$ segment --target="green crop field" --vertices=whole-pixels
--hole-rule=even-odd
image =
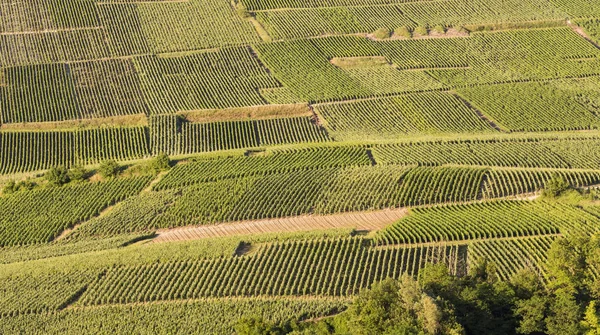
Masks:
[[[0,0],[0,334],[336,334],[340,335],[403,334],[529,334],[570,335],[600,333],[600,135],[600,0]],[[396,294],[402,307],[370,304],[388,294]]]

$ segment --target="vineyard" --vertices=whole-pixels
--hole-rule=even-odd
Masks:
[[[261,322],[274,333],[329,334],[345,316],[356,312],[367,290],[390,277],[405,286],[412,277],[423,291],[414,296],[414,309],[444,305],[442,316],[461,326],[465,316],[449,317],[463,306],[451,304],[448,296],[459,296],[489,313],[468,315],[476,321],[517,313],[483,304],[482,291],[467,292],[466,284],[475,283],[490,296],[521,284],[524,269],[538,279],[545,294],[555,291],[557,267],[551,259],[573,249],[581,256],[593,249],[566,246],[567,241],[600,235],[600,2],[588,0],[37,0],[0,0],[0,334],[246,334],[239,323],[260,333]],[[450,292],[435,292],[430,278],[446,280],[443,270],[461,282]],[[555,302],[568,301],[555,293],[542,303],[535,294],[529,303],[547,307],[540,315],[554,315]],[[589,295],[600,274],[596,266],[574,291]],[[364,334],[395,333],[446,334],[439,328],[407,331],[368,330]],[[501,327],[479,332],[467,327],[454,333],[497,334]],[[524,293],[516,289],[504,298],[516,302]],[[360,322],[335,334],[358,332]],[[312,324],[327,325],[312,332],[302,330]],[[541,329],[522,329],[520,333],[547,333]]]

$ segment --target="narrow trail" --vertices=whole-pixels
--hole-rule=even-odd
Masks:
[[[370,212],[348,213],[334,215],[320,216],[304,216],[285,218],[249,221],[209,226],[178,228],[167,230],[157,232],[157,237],[153,239],[151,243],[156,243],[191,240],[208,238],[280,232],[296,232],[322,230],[341,228],[353,228],[363,231],[372,231],[379,230],[407,215],[408,211],[406,208],[391,210],[385,210]]]
[[[567,21],[567,25],[575,32],[584,38],[589,42],[595,46],[596,48],[600,49],[600,45],[597,44],[584,30],[584,29],[574,24],[569,21]]]

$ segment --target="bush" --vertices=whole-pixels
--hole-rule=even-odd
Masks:
[[[397,28],[394,32],[395,35],[407,38],[411,38],[412,36],[412,32],[406,26],[402,26],[404,27]]]
[[[428,31],[427,27],[423,26],[419,26],[415,28],[414,32],[419,35],[423,36],[427,36],[428,35]]]
[[[387,28],[380,28],[373,33],[373,36],[378,39],[386,39],[391,37],[391,31]]]
[[[15,186],[15,191],[29,191],[35,188],[36,187],[36,183],[34,182],[28,177],[26,180],[18,182]]]
[[[3,190],[3,194],[10,194],[14,193],[18,190],[16,182],[14,180],[10,180],[4,187]]]
[[[446,27],[445,27],[441,25],[436,25],[432,30],[438,33],[439,34],[445,34],[447,30]]]
[[[68,176],[69,171],[63,166],[59,166],[57,167],[53,167],[46,172],[45,177],[45,178],[51,186],[61,186],[69,182],[69,174]]]
[[[560,195],[570,188],[569,183],[559,176],[555,175],[546,183],[542,195],[550,197],[555,197]]]
[[[151,161],[149,165],[152,170],[156,173],[170,169],[170,163],[171,165],[170,159],[168,155],[164,153],[161,153]]]
[[[87,170],[81,166],[73,166],[68,172],[68,176],[70,180],[76,182],[80,182],[84,180],[87,176]]]
[[[112,178],[117,176],[120,172],[120,167],[116,161],[112,160],[109,160],[102,162],[99,168],[99,172],[102,177],[105,178]]]
[[[243,3],[239,2],[238,2],[236,6],[236,10],[238,14],[241,18],[247,18],[251,17],[251,15],[247,8]]]

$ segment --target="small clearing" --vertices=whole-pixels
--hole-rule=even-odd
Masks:
[[[238,222],[218,225],[182,228],[178,228],[167,230],[157,232],[157,237],[152,240],[152,243],[170,242],[240,235],[247,235],[278,232],[293,232],[334,229],[337,228],[355,228],[356,230],[367,231],[379,230],[403,217],[408,213],[407,209],[400,209],[375,211],[371,212],[351,213],[323,216],[302,216],[285,218]]]

